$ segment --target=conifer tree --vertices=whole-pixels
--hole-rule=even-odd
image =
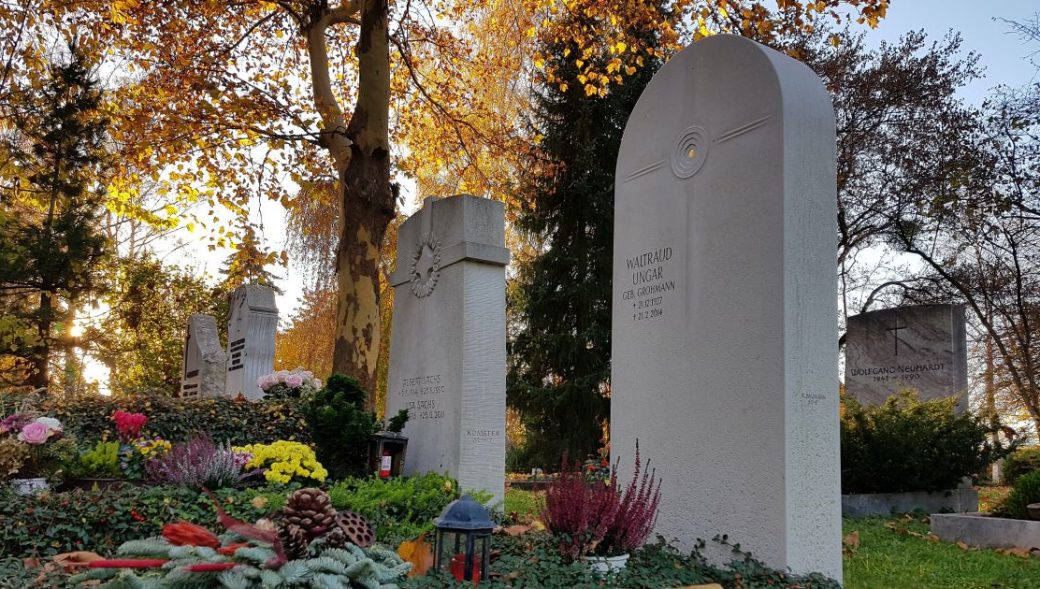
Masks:
[[[25,359],[32,367],[29,383],[38,388],[50,385],[49,365],[54,348],[70,349],[75,343],[69,332],[76,308],[100,289],[99,271],[110,245],[99,225],[104,189],[105,150],[103,145],[107,123],[102,113],[101,87],[81,52],[70,45],[67,63],[53,63],[49,79],[35,85],[30,80],[15,91],[17,108],[9,114],[12,125],[5,134],[3,148],[10,164],[18,170],[17,181],[4,186],[0,199],[9,216],[5,225],[5,254],[0,260],[0,291],[6,303],[21,302],[7,306],[33,327],[35,338],[19,340],[28,343],[10,352]]]
[[[624,81],[601,93],[581,79],[581,64],[595,58],[610,62],[614,48],[603,47],[599,56],[589,56],[570,41],[546,42],[541,53],[549,58],[544,71],[553,71],[553,79],[540,79],[541,88],[535,99],[534,130],[541,139],[529,155],[522,191],[530,196],[516,219],[516,227],[538,250],[534,258],[519,261],[517,278],[510,294],[514,326],[511,331],[508,399],[510,406],[519,412],[526,436],[524,445],[512,459],[511,467],[558,467],[563,450],[574,460],[597,451],[609,413],[610,338],[614,176],[616,158],[627,117],[660,63],[651,57],[640,67],[617,73]],[[574,27],[584,26],[581,16],[574,16]]]

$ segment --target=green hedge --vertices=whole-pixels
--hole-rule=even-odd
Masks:
[[[971,477],[1008,452],[1005,447],[991,445],[990,436],[997,428],[968,413],[960,415],[955,414],[956,397],[920,401],[912,391],[890,397],[884,404],[878,406],[862,405],[850,397],[845,397],[841,424],[841,472],[843,493],[886,493],[945,490],[956,487],[961,478]]]
[[[165,523],[186,520],[219,531],[212,501],[203,493],[179,487],[126,487],[117,489],[47,493],[36,496],[16,496],[5,485],[0,492],[0,554],[19,557],[51,555],[76,550],[89,550],[104,555],[113,555],[116,547],[129,540],[157,535]],[[281,507],[287,495],[287,486],[242,490],[222,490],[217,493],[226,511],[239,519],[254,521]]]
[[[459,497],[457,484],[450,478],[433,473],[418,476],[386,479],[373,478],[349,478],[335,484],[328,491],[333,504],[336,508],[354,511],[363,515],[375,526],[378,540],[393,544],[418,537],[421,533],[433,531],[433,519],[439,516],[447,504]]]
[[[150,436],[159,436],[172,441],[185,441],[193,432],[206,431],[217,441],[240,445],[255,443],[270,443],[280,439],[311,443],[311,435],[302,412],[302,401],[295,399],[250,402],[221,398],[197,399],[184,399],[156,396],[126,397],[107,397],[92,396],[71,400],[47,399],[36,405],[37,410],[60,419],[66,431],[84,443],[99,439],[107,432],[110,438],[115,437],[115,428],[111,416],[117,410],[142,413],[150,418],[143,432]],[[17,409],[17,397],[3,395],[0,405],[5,415]]]
[[[994,514],[998,516],[1016,519],[1030,519],[1027,506],[1034,503],[1040,503],[1040,471],[1034,471],[1018,477],[1008,497],[994,510]]]

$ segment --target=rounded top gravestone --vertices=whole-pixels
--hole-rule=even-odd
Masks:
[[[697,539],[724,533],[770,565],[841,578],[835,242],[835,121],[829,97],[819,78],[803,64],[745,38],[723,35],[703,39],[672,58],[645,89],[626,126],[617,164],[613,285],[612,451],[630,465],[636,442],[664,480],[658,532],[691,548]]]

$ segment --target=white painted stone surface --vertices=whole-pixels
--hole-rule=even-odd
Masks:
[[[629,472],[636,441],[663,480],[661,513],[656,531],[690,549],[699,537],[708,541],[722,533],[769,564],[802,572],[817,571],[838,579],[842,577],[836,333],[836,250],[835,123],[831,102],[820,80],[803,64],[749,40],[722,34],[702,40],[672,58],[646,88],[627,124],[617,164],[613,285],[612,452]],[[716,548],[710,557],[724,561],[732,555]]]
[[[196,314],[189,317],[182,359],[182,382],[180,392],[180,397],[218,397],[224,395],[226,356],[221,346],[215,318],[204,314]]]
[[[878,310],[849,317],[847,322],[845,378],[846,392],[864,403],[881,404],[890,396],[908,388],[916,390],[922,400],[959,395],[958,409],[963,412],[968,410],[965,310],[962,305],[941,304],[909,306]]]
[[[464,195],[441,199],[427,198],[422,209],[402,224],[399,230],[397,268],[391,277],[394,295],[387,416],[407,408],[411,415],[403,433],[410,439],[403,471],[408,475],[432,471],[456,476],[463,490],[480,489],[489,491],[500,501],[504,493],[505,445],[505,268],[510,256],[504,245],[504,206],[499,202]]]
[[[228,329],[228,341],[226,383],[226,396],[236,397],[240,394],[251,400],[261,399],[263,392],[257,384],[258,378],[273,371],[275,345],[278,317],[274,289],[265,286],[249,284],[240,286],[232,293],[230,301],[231,307]]]

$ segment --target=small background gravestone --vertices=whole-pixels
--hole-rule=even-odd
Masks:
[[[723,533],[770,566],[842,577],[838,408],[835,239],[835,123],[830,98],[818,77],[805,65],[745,38],[720,34],[697,42],[664,65],[640,98],[626,125],[617,165],[613,285],[611,451],[622,460],[621,473],[630,472],[636,443],[664,481],[657,531],[687,550],[705,538],[712,560],[729,561],[733,554],[710,541]]]
[[[228,325],[228,341],[226,383],[226,396],[236,397],[240,394],[251,400],[260,399],[264,394],[257,384],[258,378],[273,371],[275,345],[278,317],[274,289],[259,285],[242,285],[234,290],[230,298],[230,317]]]
[[[963,305],[941,304],[899,307],[869,312],[850,317],[847,321],[845,379],[846,393],[866,404],[881,404],[891,395],[910,388],[915,389],[922,400],[959,395],[958,410],[967,411],[967,366],[965,313]]]
[[[422,209],[401,225],[398,236],[397,265],[389,283],[395,288],[387,406],[387,416],[408,408],[410,417],[403,433],[410,439],[403,472],[408,475],[432,471],[456,477],[462,490],[486,489],[500,501],[504,492],[505,430],[505,268],[510,256],[504,245],[504,206],[499,202],[468,196],[457,196],[443,199],[426,198]]]
[[[180,397],[217,397],[224,395],[226,356],[221,346],[215,318],[204,314],[196,314],[189,317],[183,352],[183,367]]]

